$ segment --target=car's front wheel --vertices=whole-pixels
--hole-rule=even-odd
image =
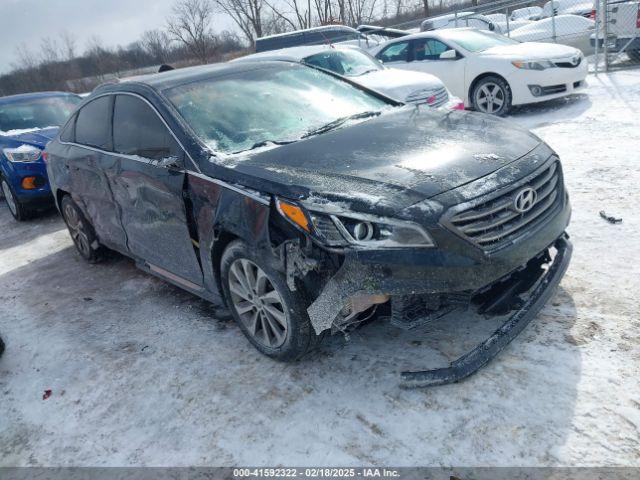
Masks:
[[[226,249],[221,260],[221,271],[222,287],[226,302],[234,318],[250,342],[262,353],[277,360],[290,361],[300,358],[319,342],[320,338],[316,336],[307,313],[305,302],[299,293],[291,292],[287,286],[284,275],[271,267],[256,252],[243,242],[234,240]]]
[[[0,182],[0,187],[5,198],[9,210],[14,218],[19,221],[22,221],[28,218],[28,210],[19,200],[14,193],[12,189],[7,180],[3,178]]]
[[[491,75],[483,78],[476,83],[471,94],[472,105],[475,110],[485,113],[501,116],[507,114],[511,108],[512,96],[510,88],[507,82],[500,77]]]
[[[69,195],[65,195],[62,200],[60,205],[62,214],[76,248],[82,257],[90,263],[97,263],[102,257],[103,249],[99,243],[94,230],[92,226]]]

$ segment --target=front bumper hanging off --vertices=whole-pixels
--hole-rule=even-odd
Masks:
[[[401,373],[402,387],[407,388],[416,388],[439,385],[456,382],[468,377],[489,362],[523,330],[526,326],[539,312],[555,291],[566,271],[570,262],[572,251],[572,245],[566,236],[556,240],[554,245],[557,252],[550,266],[519,309],[509,317],[507,321],[490,335],[487,339],[472,350],[450,363],[449,367],[422,371],[406,371]]]

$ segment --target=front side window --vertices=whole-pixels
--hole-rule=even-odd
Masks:
[[[367,53],[353,49],[338,50],[332,49],[308,57],[304,59],[304,63],[326,69],[345,76],[352,77],[359,76],[369,72],[383,69],[382,65]]]
[[[175,140],[156,112],[142,100],[134,96],[128,95],[116,95],[113,118],[113,135],[114,151],[122,154],[133,155],[155,160],[160,160],[180,156],[180,148]]]
[[[110,123],[111,103],[112,97],[108,95],[96,99],[87,104],[79,110],[76,122],[76,142],[80,144],[91,146],[109,151],[111,147],[111,136]]]
[[[78,96],[65,96],[42,98],[36,98],[8,103],[0,104],[0,131],[5,132],[16,130],[41,128],[52,127],[57,127],[63,124],[81,100]]]
[[[414,57],[416,61],[429,60],[439,60],[440,54],[448,50],[452,50],[444,43],[435,39],[420,39],[414,41]]]
[[[409,46],[409,42],[398,42],[386,48],[379,53],[376,57],[384,63],[391,62],[401,62],[399,61],[408,62]]]
[[[339,119],[372,112],[379,112],[393,105],[346,82],[315,69],[298,64],[285,64],[275,66],[271,65],[214,77],[168,89],[164,92],[196,134],[214,151],[224,153],[233,153],[256,148],[268,142],[279,143],[296,141]]]

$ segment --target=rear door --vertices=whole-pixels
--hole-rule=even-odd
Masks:
[[[155,109],[142,97],[130,94],[118,94],[115,98],[113,113],[113,150],[119,155],[120,167],[112,185],[115,200],[121,211],[121,221],[126,234],[129,252],[147,262],[151,269],[177,282],[192,288],[202,286],[202,272],[197,258],[188,224],[185,200],[183,196],[186,174],[183,168],[185,153]]]
[[[68,139],[77,145],[70,149],[65,161],[65,167],[69,172],[72,197],[81,207],[93,226],[101,242],[116,248],[124,248],[126,244],[125,237],[119,217],[119,210],[112,195],[109,177],[113,175],[117,167],[117,158],[108,152],[112,150],[111,133],[111,117],[113,96],[107,95],[95,99],[80,109],[76,118],[74,139]]]
[[[465,71],[467,59],[459,55],[454,59],[441,59],[440,56],[443,52],[455,49],[438,39],[427,37],[412,40],[412,44],[411,48],[412,54],[411,69],[429,73],[439,78],[452,93],[460,98],[466,98],[465,85]]]

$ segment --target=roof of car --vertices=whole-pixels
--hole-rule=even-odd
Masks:
[[[304,29],[297,30],[276,34],[261,37],[256,40],[261,41],[267,39],[288,37],[302,33],[321,31],[339,30],[353,32],[358,32],[354,28],[344,25],[337,24],[333,25],[326,25]]]
[[[268,51],[252,54],[242,57],[233,60],[233,63],[238,62],[243,62],[266,59],[300,61],[309,56],[329,50],[334,50],[359,49],[353,45],[325,44],[323,45],[307,45]]]
[[[277,65],[282,66],[282,61],[277,62],[273,61],[248,61],[244,62],[232,62],[212,64],[176,69],[159,73],[126,78],[115,84],[120,86],[130,83],[146,84],[158,90],[163,90],[184,84],[231,74],[272,67]],[[97,88],[108,88],[111,84],[105,84]]]
[[[56,97],[61,96],[76,96],[76,94],[70,92],[52,91],[46,92],[40,92],[20,94],[8,96],[0,97],[0,103],[4,104],[9,103],[20,102],[20,101],[38,98]]]
[[[443,38],[447,38],[449,32],[474,31],[479,30],[472,27],[462,27],[460,28],[456,28],[442,29],[420,32],[411,34],[391,40],[380,45],[381,47],[389,44],[394,43],[420,38],[426,37],[439,36]]]

